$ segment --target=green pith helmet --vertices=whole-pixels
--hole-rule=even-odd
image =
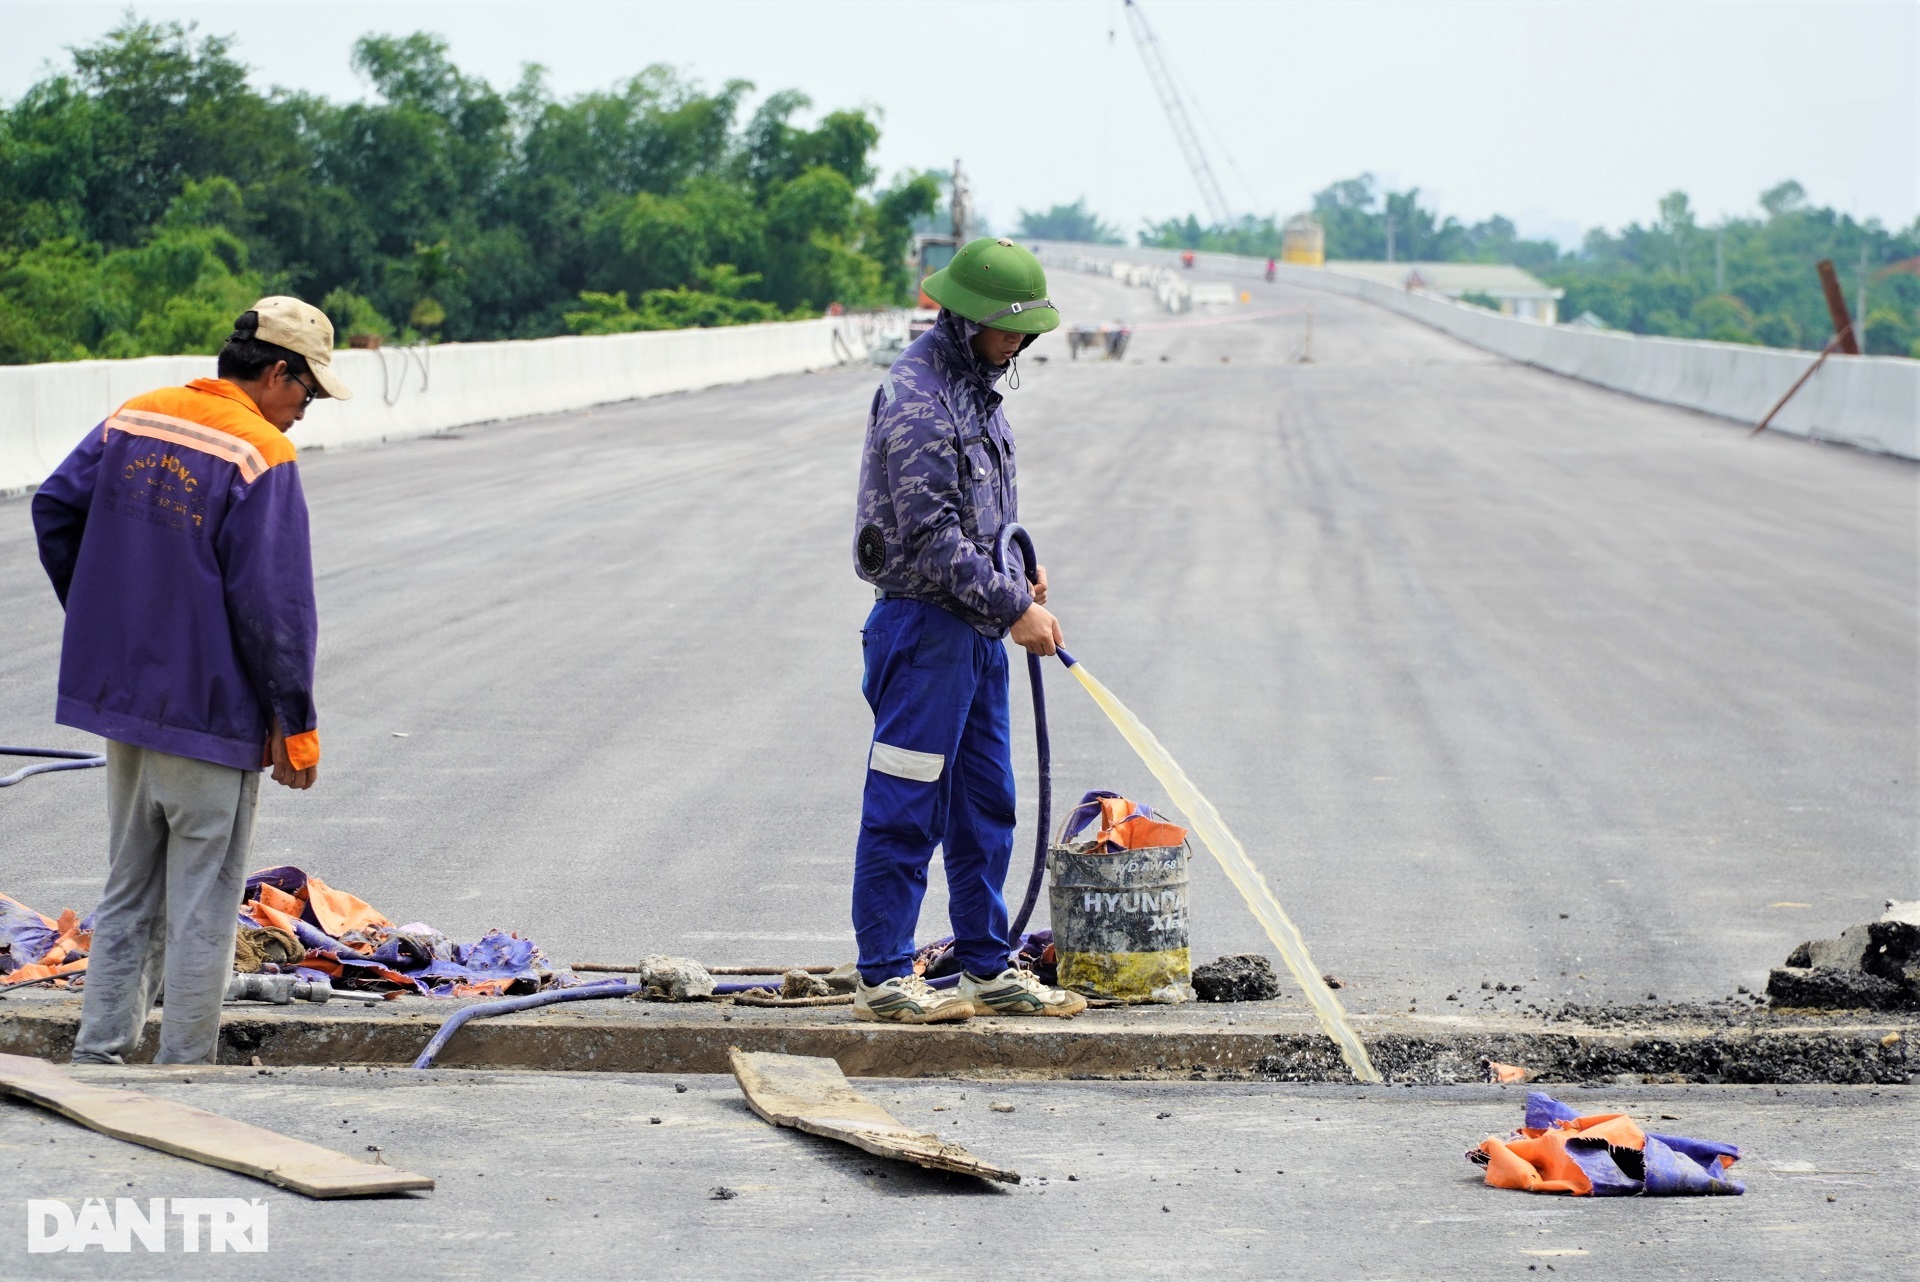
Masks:
[[[1058,311],[1046,297],[1045,271],[1033,253],[1005,238],[976,238],[959,250],[948,266],[927,277],[921,284],[926,295],[948,311],[991,328],[1025,334],[1041,334],[1055,329],[1061,323]]]

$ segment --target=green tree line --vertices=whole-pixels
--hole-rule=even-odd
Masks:
[[[1325,229],[1327,258],[1377,261],[1386,258],[1391,235],[1394,260],[1514,263],[1567,292],[1560,309],[1563,319],[1590,313],[1610,327],[1645,334],[1814,349],[1831,339],[1833,328],[1814,265],[1822,258],[1834,259],[1852,310],[1865,286],[1864,339],[1868,353],[1920,357],[1920,219],[1902,231],[1812,205],[1800,183],[1787,180],[1759,195],[1757,214],[1701,226],[1685,193],[1674,191],[1659,202],[1655,219],[1613,232],[1595,228],[1577,248],[1563,252],[1553,241],[1521,239],[1511,221],[1499,216],[1468,226],[1421,203],[1419,189],[1382,193],[1371,174],[1334,183],[1315,195],[1313,213]],[[1277,256],[1282,238],[1280,219],[1248,217],[1229,227],[1204,227],[1193,217],[1150,224],[1140,234],[1141,245]]]
[[[535,65],[505,94],[453,65],[439,37],[368,35],[356,43],[352,64],[374,91],[370,101],[337,103],[306,93],[255,90],[228,39],[130,17],[96,44],[71,50],[71,68],[41,81],[0,112],[0,363],[216,351],[238,313],[263,293],[292,292],[327,309],[344,344],[351,335],[466,341],[750,322],[905,301],[911,220],[933,210],[938,182],[914,173],[879,188],[871,160],[879,129],[865,111],[830,111],[808,128],[793,122],[812,105],[797,91],[774,92],[741,120],[752,85],[735,79],[712,93],[663,66],[650,67],[612,89],[557,99]]]
[[[1057,204],[1045,211],[1020,210],[1019,234],[1026,238],[1100,244],[1124,244],[1124,237],[1087,208],[1083,197],[1070,204]]]

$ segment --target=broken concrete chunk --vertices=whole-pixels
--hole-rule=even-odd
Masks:
[[[1226,955],[1214,962],[1197,967],[1192,974],[1192,986],[1200,1001],[1227,1002],[1269,1000],[1280,996],[1280,984],[1269,958],[1259,954]]]
[[[848,962],[837,967],[824,978],[831,991],[836,994],[850,994],[856,992],[860,980],[856,962]]]
[[[1838,1009],[1920,1009],[1920,925],[1906,919],[1908,906],[1888,901],[1888,912],[1881,920],[1847,927],[1837,939],[1807,941],[1789,955],[1786,966],[1772,971],[1767,992],[1777,1005]]]
[[[1920,1006],[1920,925],[1899,921],[1881,921],[1868,925],[1868,945],[1862,967],[1868,972],[1902,985],[1912,1006]]]
[[[714,996],[715,982],[702,965],[692,959],[662,955],[648,955],[641,963],[640,982],[650,990],[648,995],[671,1001],[705,1000]]]
[[[1869,944],[1867,925],[1849,926],[1836,940],[1815,940],[1808,945],[1809,967],[1860,971]]]

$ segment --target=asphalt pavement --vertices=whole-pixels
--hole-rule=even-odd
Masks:
[[[1364,303],[1264,286],[1229,314],[1168,318],[1143,289],[1057,272],[1052,291],[1072,322],[1132,318],[1139,326],[1124,362],[1070,361],[1058,334],[1035,345],[1010,396],[1026,522],[1050,571],[1070,648],[1159,734],[1239,833],[1352,1006],[1386,1011],[1497,981],[1525,983],[1530,998],[1616,1001],[1705,997],[1757,986],[1792,947],[1920,893],[1914,781],[1919,751],[1915,466],[1637,401],[1498,359]],[[319,575],[322,773],[308,795],[266,788],[254,864],[295,863],[385,910],[467,939],[494,925],[532,936],[560,962],[683,952],[711,962],[839,963],[852,955],[847,885],[870,719],[859,693],[859,628],[871,598],[851,569],[853,483],[874,368],[853,367],[303,458]],[[104,779],[90,772],[41,777],[0,793],[0,890],[46,912],[93,906],[105,873]],[[0,741],[86,747],[90,737],[51,725],[61,615],[34,558],[26,498],[0,499]],[[1049,664],[1057,797],[1100,786],[1155,801],[1158,789],[1075,683]],[[1271,949],[1223,875],[1195,865],[1195,954]],[[1023,822],[1034,793],[1023,690],[1015,689]],[[935,889],[921,935],[945,934],[944,899]]]
[[[1389,1088],[860,1080],[858,1087],[895,1116],[1022,1173],[1016,1187],[933,1173],[760,1121],[729,1077],[302,1069],[88,1069],[75,1070],[85,1081],[143,1089],[346,1152],[435,1178],[433,1193],[325,1203],[95,1134],[25,1104],[0,1103],[0,1161],[13,1199],[61,1199],[77,1213],[86,1198],[263,1198],[269,1226],[267,1255],[186,1251],[176,1214],[161,1252],[28,1254],[17,1210],[0,1236],[0,1275],[10,1279],[220,1278],[939,1279],[1437,1279],[1470,1278],[1710,1279],[1911,1278],[1920,1264],[1912,1088],[1567,1088],[1565,1099],[1584,1110],[1628,1112],[1649,1129],[1741,1144],[1744,1197],[1579,1199],[1489,1189],[1463,1152],[1520,1123],[1522,1088]]]

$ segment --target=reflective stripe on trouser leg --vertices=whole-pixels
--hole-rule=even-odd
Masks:
[[[945,764],[945,755],[937,752],[920,752],[876,741],[870,749],[869,769],[899,778],[923,782],[934,782],[940,778]]]
[[[859,969],[869,983],[909,972],[928,867],[936,845],[950,832],[955,778],[952,764],[971,747],[970,728],[984,683],[989,687],[987,709],[997,704],[1005,738],[1006,701],[1005,662],[1001,643],[984,638],[947,611],[916,601],[893,599],[876,603],[864,634],[866,695],[875,713],[875,745],[867,774],[853,888],[853,920],[860,947]],[[944,766],[936,778],[912,778],[913,771],[890,769],[912,763],[880,748],[941,757]],[[976,857],[975,823],[962,824],[961,863],[990,865],[992,861]],[[971,912],[963,935],[992,935],[991,919],[975,924]],[[1000,675],[995,696],[990,675],[997,661]],[[955,850],[947,858],[951,888]],[[929,773],[924,757],[917,773]],[[1003,907],[999,935],[1005,932]]]

